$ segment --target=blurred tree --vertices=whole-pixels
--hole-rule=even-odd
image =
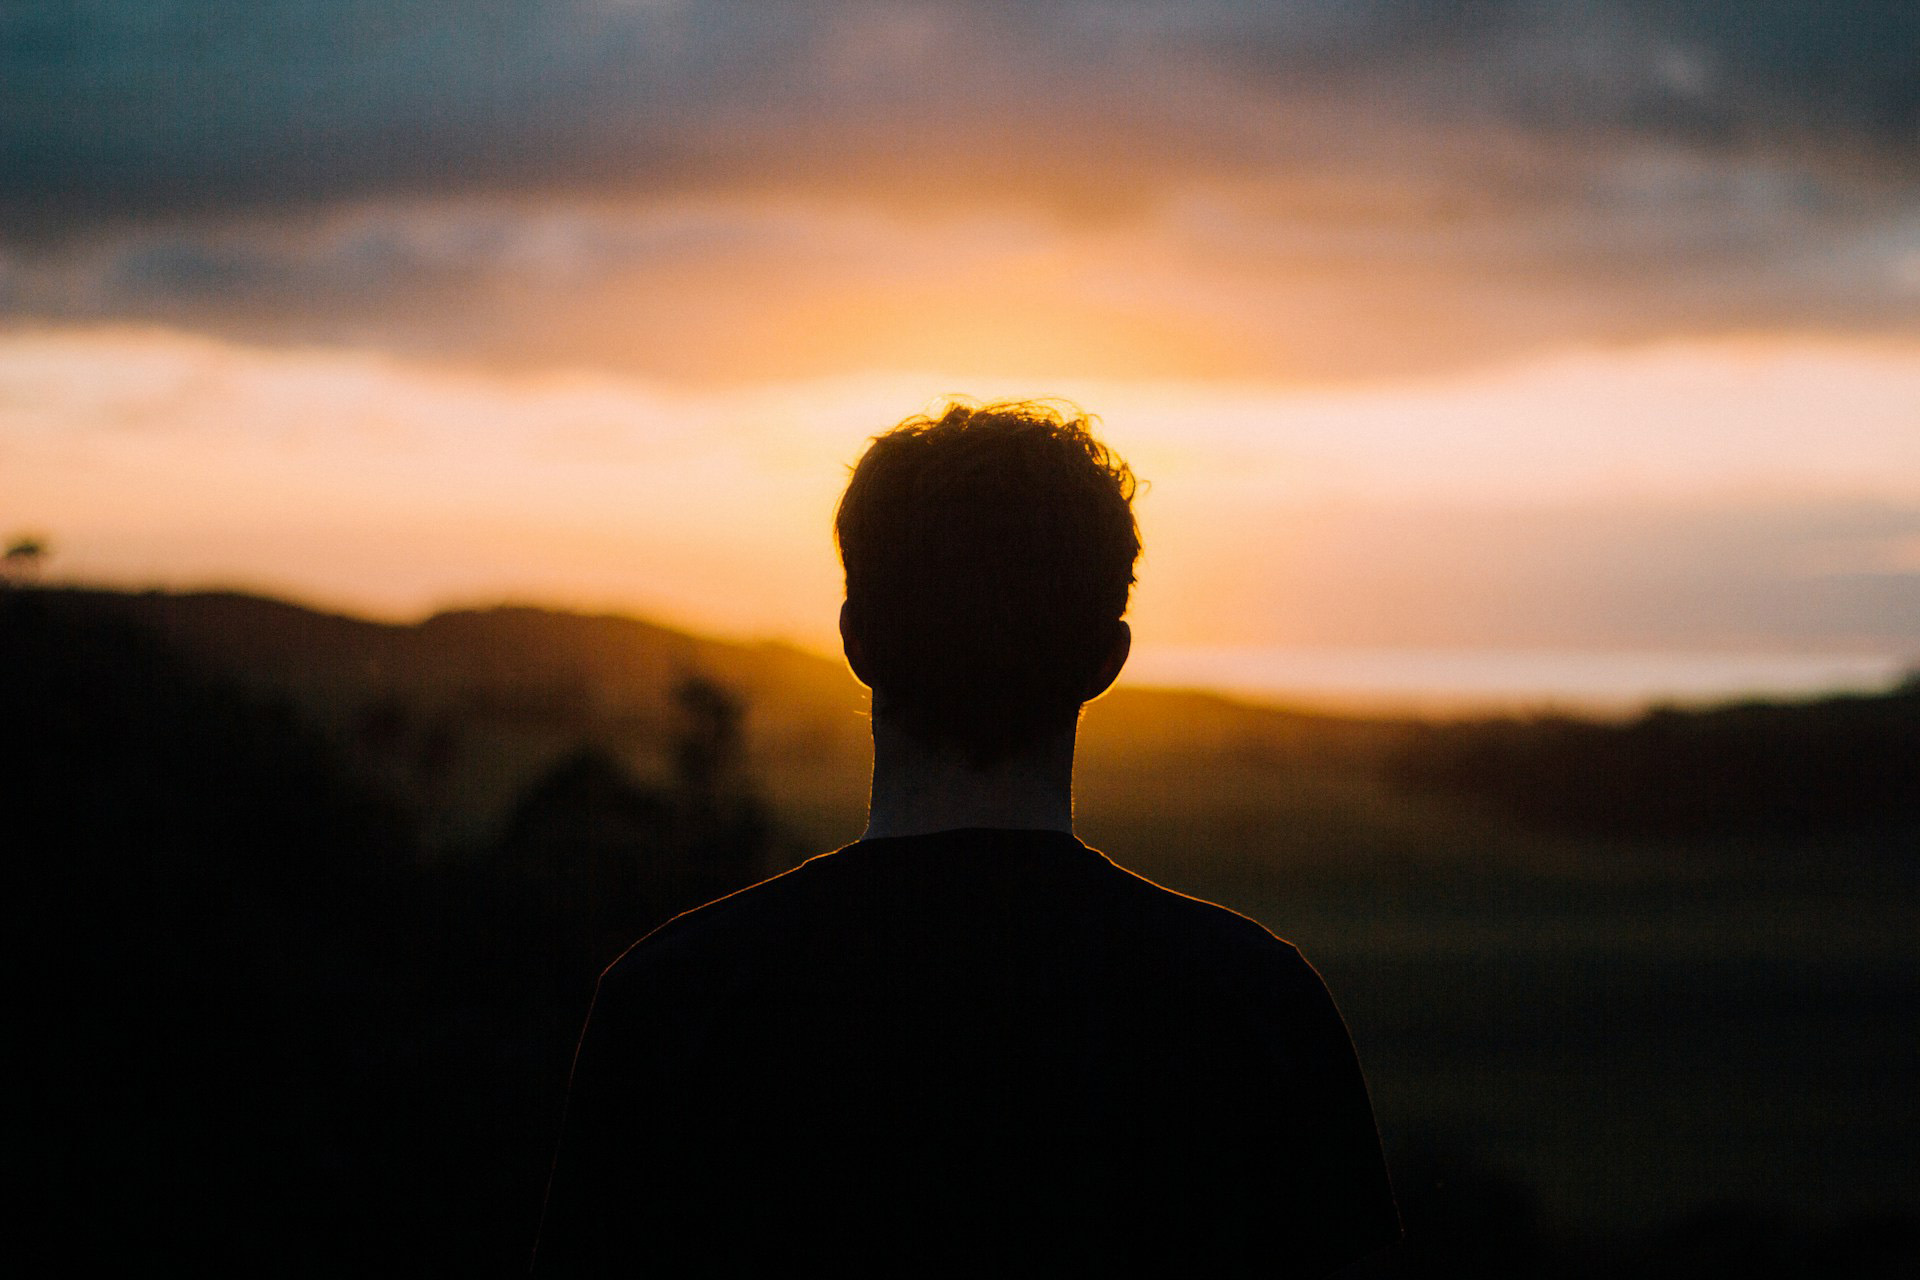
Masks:
[[[566,947],[585,946],[595,973],[639,937],[672,916],[744,887],[769,869],[779,836],[744,774],[744,703],[736,694],[706,676],[691,674],[680,679],[672,694],[678,722],[667,745],[673,774],[669,783],[653,783],[636,776],[622,753],[590,740],[560,758],[519,797],[503,828],[493,860],[501,872],[560,921]]]
[[[674,762],[680,786],[690,797],[715,798],[731,784],[736,784],[742,757],[744,707],[741,700],[715,681],[698,674],[687,674],[676,685],[673,696],[682,720],[674,745]]]
[[[23,585],[36,582],[43,571],[51,550],[45,538],[31,534],[20,534],[10,540],[0,561],[0,582],[9,585]]]

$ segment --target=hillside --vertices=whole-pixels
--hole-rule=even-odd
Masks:
[[[1322,875],[1360,861],[1507,861],[1541,866],[1595,855],[1632,861],[1622,844],[1672,857],[1676,849],[1798,847],[1832,837],[1903,858],[1920,834],[1920,690],[1910,685],[1881,696],[1654,712],[1624,723],[1512,718],[1431,724],[1258,706],[1204,693],[1122,687],[1090,706],[1083,720],[1077,810],[1086,837],[1119,859],[1199,892],[1272,896],[1292,868],[1316,867]],[[557,762],[584,748],[607,752],[643,781],[667,778],[684,713],[676,693],[690,679],[721,689],[739,717],[738,782],[766,801],[800,856],[854,839],[862,823],[870,758],[865,692],[840,662],[777,643],[737,643],[630,618],[515,606],[441,612],[415,624],[376,623],[246,594],[47,590],[34,593],[50,608],[120,617],[152,630],[198,661],[314,725],[417,811],[427,847],[453,851],[492,837],[516,800]]]
[[[413,625],[373,622],[238,593],[129,593],[65,590],[36,593],[56,608],[121,617],[157,632],[185,653],[268,699],[286,703],[411,797],[440,845],[457,845],[487,834],[516,796],[555,761],[584,744],[611,750],[643,778],[661,778],[677,715],[673,692],[689,676],[711,681],[737,699],[743,711],[744,771],[805,849],[829,848],[856,836],[863,819],[870,748],[863,690],[841,663],[776,643],[745,644],[703,637],[630,617],[579,614],[522,606],[442,612]],[[1169,829],[1208,831],[1236,847],[1258,828],[1300,829],[1275,817],[1301,805],[1351,802],[1354,778],[1371,774],[1409,726],[1246,705],[1208,694],[1122,688],[1090,707],[1082,736],[1082,819],[1117,852],[1156,841]]]

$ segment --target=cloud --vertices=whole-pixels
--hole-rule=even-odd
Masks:
[[[1371,146],[1355,117],[1406,127],[1488,122],[1557,135],[1630,135],[1717,145],[1869,149],[1914,176],[1920,89],[1911,71],[1920,18],[1903,0],[1686,0],[1657,4],[1640,0],[1308,0],[1279,6],[1242,0],[1094,0],[1071,4],[990,0],[820,0],[621,3],[617,0],[356,0],[339,3],[269,0],[240,12],[211,0],[164,5],[11,6],[0,18],[0,211],[17,227],[69,224],[74,217],[329,200],[379,194],[616,182],[654,190],[749,179],[756,173],[890,165],[914,151],[926,175],[981,145],[1018,152],[1097,185],[1099,168],[1131,149],[1177,166],[1272,164],[1293,152]]]
[[[1573,343],[1736,331],[1914,334],[1920,322],[1920,126],[1909,54],[1920,45],[1913,6],[1887,3],[1371,0],[1018,3],[1007,0],[711,0],[394,0],[228,6],[179,0],[167,5],[12,6],[0,14],[0,319],[152,321],[252,340],[362,344],[463,360],[596,365],[661,377],[743,379],[924,366],[958,350],[979,370],[1305,378],[1401,376]]]
[[[1701,333],[1794,331],[1920,337],[1920,193],[1745,156],[1705,160],[1650,144],[1570,161],[1541,148],[1508,179],[1493,161],[1435,155],[1396,171],[1304,167],[1166,188],[1134,207],[1088,216],[964,196],[940,207],[847,193],[487,195],[355,201],[304,211],[109,227],[59,245],[0,250],[0,314],[46,322],[154,321],[254,341],[364,345],[470,363],[604,367],[667,380],[740,382],[883,368],[1052,377],[1118,374],[1328,380],[1409,376],[1585,343],[1648,342]]]

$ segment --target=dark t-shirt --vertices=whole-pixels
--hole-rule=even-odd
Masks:
[[[604,973],[579,1051],[535,1267],[536,1275],[783,1274],[815,1261],[833,1275],[1139,1273],[1319,1275],[1392,1241],[1400,1232],[1367,1095],[1347,1033],[1321,980],[1295,949],[1244,916],[1152,885],[1062,832],[975,829],[857,843],[667,923]]]

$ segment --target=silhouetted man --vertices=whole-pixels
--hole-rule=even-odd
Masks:
[[[1125,613],[1138,551],[1130,470],[1076,420],[1041,405],[995,405],[910,421],[875,440],[855,471],[836,516],[847,591],[840,624],[851,668],[873,691],[874,773],[869,827],[861,841],[667,923],[603,974],[578,1056],[536,1264],[538,1275],[830,1274],[1322,1274],[1392,1241],[1399,1230],[1365,1088],[1344,1026],[1320,980],[1294,949],[1248,919],[1132,876],[1072,836],[1071,778],[1078,709],[1114,681],[1129,651]]]

